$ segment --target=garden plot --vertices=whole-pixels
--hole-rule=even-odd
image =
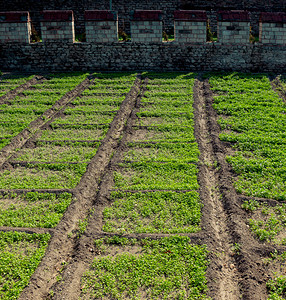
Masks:
[[[81,299],[103,298],[136,299],[205,299],[206,285],[205,272],[208,264],[206,246],[190,245],[190,237],[176,236],[162,238],[137,240],[135,234],[187,234],[198,233],[201,229],[201,204],[198,191],[199,187],[197,178],[199,150],[194,137],[194,128],[192,100],[193,74],[156,74],[148,73],[143,75],[149,78],[147,88],[148,94],[151,90],[156,102],[152,103],[150,95],[141,99],[140,107],[127,126],[131,126],[124,136],[124,152],[117,155],[111,163],[111,173],[113,173],[113,183],[106,181],[112,190],[109,197],[110,204],[102,210],[102,230],[107,233],[112,233],[116,236],[95,240],[95,251],[97,255],[92,264],[82,277],[81,284]],[[133,234],[134,239],[120,238],[115,234]],[[182,93],[176,91],[169,97],[169,91],[176,90],[178,84]],[[184,116],[181,121],[179,116]]]
[[[72,195],[68,193],[63,193],[58,195],[50,193],[45,193],[29,192],[25,194],[15,194],[7,193],[1,196],[0,197],[0,226],[35,228],[39,227],[46,228],[51,228],[56,226],[62,217],[65,211],[72,201]]]
[[[139,242],[135,240],[130,240],[118,237],[102,239],[95,241],[97,256],[94,260],[89,270],[84,274],[81,284],[81,299],[94,299],[98,298],[123,299],[206,299],[206,282],[205,275],[207,264],[207,250],[204,246],[191,245],[188,237],[181,237],[177,236],[156,240],[143,239]]]
[[[96,153],[100,143],[95,143],[92,148],[87,145],[78,144],[71,147],[66,144],[62,146],[51,145],[39,146],[35,148],[23,148],[18,152],[16,158],[15,156],[15,161],[22,162],[20,161],[33,162],[80,162],[80,163],[84,162],[88,162]]]
[[[132,226],[126,230],[130,233],[134,231],[151,232],[193,232],[199,230],[199,222],[197,218],[200,213],[200,205],[197,192],[198,186],[197,176],[198,170],[197,165],[199,153],[198,147],[194,137],[194,126],[192,100],[193,74],[168,74],[174,81],[164,78],[164,74],[157,74],[147,73],[148,79],[147,91],[151,90],[155,98],[166,90],[176,90],[176,85],[180,84],[181,95],[178,91],[177,96],[186,96],[181,103],[186,104],[187,99],[190,99],[185,106],[190,108],[186,112],[185,125],[174,125],[173,120],[178,120],[179,113],[173,111],[174,107],[180,107],[179,101],[169,100],[168,96],[163,97],[161,102],[155,102],[151,118],[156,125],[164,119],[166,125],[158,125],[148,126],[142,130],[140,126],[133,125],[131,132],[127,134],[127,149],[122,155],[122,162],[115,164],[113,175],[114,185],[113,189],[119,191],[137,191],[137,193],[120,198],[104,211],[104,230],[116,232],[122,221],[122,228],[128,225]],[[124,211],[131,218],[132,213],[125,208],[135,205],[136,200],[143,205],[138,207],[138,211],[134,211],[137,220],[125,222],[124,217],[118,220],[120,212],[124,215]],[[148,98],[142,97],[139,109],[132,123],[137,125],[143,115],[149,114],[144,103]],[[165,203],[166,209],[162,214],[158,211],[159,203],[158,195],[166,195],[164,191],[174,191],[169,194],[170,199],[160,200]],[[161,226],[166,220],[166,215],[171,222],[165,228]],[[186,219],[182,220],[176,213],[176,208],[181,216],[185,213]],[[143,210],[147,213],[148,207],[150,216],[145,218]],[[139,193],[145,190],[152,192],[145,194]],[[147,226],[147,218],[153,225]],[[192,212],[196,222],[191,221]],[[185,194],[176,191],[191,191]],[[170,216],[172,214],[176,215],[173,220]],[[148,107],[151,111],[151,105],[148,101]]]
[[[0,232],[0,298],[4,300],[17,299],[23,289],[29,282],[30,277],[34,272],[43,257],[50,238],[49,234],[31,234],[15,232]]]
[[[172,162],[193,163],[197,163],[199,153],[198,146],[196,142],[190,143],[163,143],[141,143],[128,143],[128,151],[124,155],[124,161],[134,161],[143,162],[147,161],[160,162]]]
[[[29,76],[13,75],[5,75],[0,82],[0,97],[4,95],[8,92],[13,90],[23,84],[29,80],[33,78],[33,76]]]
[[[265,75],[250,76],[244,75],[231,75],[218,78],[213,76],[210,81],[215,91],[220,90],[228,91],[228,95],[220,95],[215,97],[215,102],[214,106],[218,113],[229,116],[218,120],[223,131],[220,136],[222,140],[232,143],[237,150],[234,155],[227,156],[227,160],[232,166],[238,177],[234,184],[238,193],[250,196],[276,199],[277,200],[285,200],[285,172],[286,162],[284,153],[286,138],[286,121],[285,114],[286,108],[285,104],[272,89],[270,82]]]
[[[104,220],[103,231],[110,232],[119,233],[191,233],[200,231],[201,207],[198,193],[195,191],[186,193],[168,192],[131,193],[117,192],[111,192],[112,206],[105,208],[103,212]]]
[[[74,99],[70,106],[66,106],[65,110],[54,116],[51,124],[38,132],[29,142],[10,157],[0,174],[0,188],[2,192],[0,199],[0,226],[12,231],[14,226],[28,228],[28,232],[36,232],[41,228],[53,228],[57,226],[66,210],[74,199],[72,195],[64,190],[76,188],[86,170],[87,164],[95,155],[100,144],[94,140],[100,140],[104,138],[114,117],[126,95],[126,88],[129,92],[136,77],[136,74],[123,74],[121,80],[126,83],[120,97],[108,95],[105,100],[101,94],[100,98],[91,96]],[[67,94],[87,76],[85,74],[73,73],[71,74],[54,74],[40,86],[35,86],[24,92],[12,103],[1,106],[1,113],[8,118],[3,121],[3,127],[6,126],[6,133],[8,138],[25,128],[29,124],[26,120],[34,120],[30,115],[37,116],[45,112],[62,96],[72,97],[73,93]],[[23,234],[17,247],[23,257],[24,264],[29,268],[29,272],[24,272],[26,277],[22,276],[23,282],[17,278],[17,289],[9,288],[14,284],[12,276],[1,277],[0,285],[0,296],[2,300],[2,290],[10,292],[3,294],[3,299],[16,299],[21,291],[28,283],[29,278],[36,268],[44,254],[49,235]],[[113,79],[116,86],[119,80],[113,75],[103,74],[95,74],[99,79],[94,80],[108,80],[109,91],[112,91]],[[55,121],[65,114],[73,120],[56,123]],[[28,265],[23,254],[27,252],[32,265]],[[5,245],[5,236],[0,236],[0,245]],[[56,141],[53,145],[40,140]],[[85,140],[85,142],[78,142],[74,143],[74,139]],[[12,121],[17,120],[19,124],[10,125]],[[39,190],[38,192],[27,192],[26,190]],[[12,237],[11,243],[10,248],[14,247]],[[12,262],[6,259],[5,263],[11,264]],[[25,240],[35,244],[31,246]],[[40,256],[37,246],[42,252]],[[22,195],[19,190],[25,190]],[[16,238],[18,233],[12,233]],[[41,238],[45,243],[40,244]],[[99,115],[96,119],[95,111]],[[84,126],[90,122],[89,127]],[[100,125],[98,120],[105,125]],[[12,273],[17,273],[10,268]],[[125,90],[125,96],[121,96]],[[18,118],[22,114],[24,118]],[[58,128],[57,125],[65,125]],[[56,188],[56,194],[52,190]]]

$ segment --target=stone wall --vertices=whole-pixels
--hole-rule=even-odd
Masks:
[[[40,43],[24,45],[14,44],[4,44],[0,46],[0,64],[2,70],[51,71],[57,71],[86,70],[92,71],[101,70],[114,71],[137,70],[172,71],[225,71],[262,72],[285,72],[286,66],[286,46],[257,44],[239,45],[229,45],[213,43],[207,43],[203,45],[167,43],[150,44],[132,43],[121,43],[120,42],[107,44],[101,43],[94,44],[86,43],[72,43],[63,45],[55,43]]]
[[[229,0],[149,0],[142,1],[134,0],[113,0],[113,10],[118,12],[119,18],[119,27],[125,27],[125,31],[129,31],[130,22],[129,21],[129,12],[132,10],[143,10],[150,9],[163,11],[163,30],[173,31],[173,12],[178,9],[207,10],[208,15],[211,19],[214,30],[216,25],[215,14],[218,10],[226,9],[231,10],[238,10],[239,9],[251,11],[251,26],[258,32],[259,15],[256,13],[262,11],[286,11],[286,0],[249,0],[245,1]],[[30,11],[32,20],[36,28],[39,32],[40,18],[40,12],[44,10],[73,10],[75,15],[75,20],[76,32],[80,33],[84,31],[84,10],[104,10],[109,9],[109,1],[105,0],[36,0],[38,1],[30,0],[4,0],[0,2],[0,11]]]
[[[175,33],[175,42],[182,43],[205,43],[207,39],[207,16],[205,11],[189,11],[182,10],[174,12],[174,19],[175,25],[174,23]]]
[[[85,11],[85,25],[86,41],[91,43],[98,42],[109,43],[118,41],[118,17],[116,12],[110,11],[106,11],[93,10],[91,11]]]
[[[260,17],[260,42],[266,44],[286,44],[286,13],[262,13]]]
[[[3,12],[5,13],[0,13],[0,43],[6,43],[12,40],[12,41],[22,43],[30,43],[31,29],[31,24],[29,12],[13,12],[15,13]]]
[[[41,25],[41,33],[43,42],[57,40],[63,42],[71,42],[71,43],[75,41],[74,21],[73,12],[71,11],[43,11]]]

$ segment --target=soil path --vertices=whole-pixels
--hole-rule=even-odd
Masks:
[[[195,135],[199,146],[200,154],[199,179],[201,199],[204,205],[202,213],[202,225],[209,251],[211,251],[210,264],[208,272],[210,295],[213,299],[219,299],[223,300],[232,299],[232,300],[239,299],[240,293],[238,285],[238,272],[235,265],[235,261],[233,257],[232,244],[232,239],[228,230],[227,223],[227,216],[220,198],[218,178],[216,166],[216,160],[212,144],[210,138],[204,93],[204,83],[196,79],[194,87],[194,100],[195,122]]]

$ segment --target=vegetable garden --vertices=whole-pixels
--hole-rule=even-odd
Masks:
[[[285,144],[286,79],[282,76],[270,78],[268,74],[213,73],[209,74],[179,73],[88,73],[73,72],[61,74],[27,75],[2,74],[0,80],[0,299],[284,299],[286,294],[285,255],[286,251],[285,220],[286,213],[285,194]]]

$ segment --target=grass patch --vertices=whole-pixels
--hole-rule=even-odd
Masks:
[[[133,134],[131,138],[131,142],[141,141],[160,142],[167,142],[165,141],[174,142],[190,142],[195,141],[194,132],[193,127],[181,128],[183,127],[169,127],[165,126],[167,127],[161,127],[145,129],[137,129],[135,133]]]
[[[18,167],[11,171],[7,170],[3,171],[0,175],[0,189],[54,189],[73,188],[79,183],[80,179],[85,172],[86,168],[86,164],[69,165],[63,164],[50,164],[46,165],[31,165],[26,168]]]
[[[180,162],[197,163],[198,161],[199,152],[197,143],[186,144],[182,143],[176,144],[163,143],[153,144],[135,144],[129,143],[130,149],[125,153],[124,160],[133,161],[150,161],[173,162]]]
[[[143,193],[131,193],[113,192],[110,198],[114,201],[110,207],[105,208],[103,213],[104,221],[103,230],[107,232],[122,233],[191,233],[200,231],[201,206],[198,193],[194,191],[186,193],[163,192]]]
[[[43,131],[40,139],[43,140],[47,140],[51,141],[56,140],[100,140],[104,138],[108,130],[108,128],[104,128],[105,129],[65,129],[45,130]]]
[[[256,237],[262,241],[266,241],[271,242],[278,244],[286,245],[286,204],[279,204],[275,206],[271,206],[265,203],[260,203],[254,200],[250,200],[243,203],[242,207],[250,213],[251,213],[251,218],[248,219],[248,223],[252,232],[256,235]]]
[[[7,195],[3,197],[0,197],[0,226],[21,227],[33,227],[52,228],[56,226],[62,217],[67,208],[70,204],[72,200],[72,195],[68,193],[64,193],[57,195],[49,193],[45,193],[29,192],[29,193],[18,195]]]
[[[156,189],[160,190],[164,189],[179,190],[184,190],[186,189],[195,190],[199,188],[197,180],[197,167],[191,164],[176,163],[166,163],[162,164],[158,163],[133,163],[131,164],[126,164],[120,171],[114,172],[114,178],[115,188],[126,190],[151,190]]]
[[[18,297],[22,291],[28,284],[31,276],[34,272],[44,255],[50,236],[47,234],[31,234],[15,232],[0,232],[0,298],[4,300],[9,300],[18,299]]]
[[[37,147],[32,149],[28,148],[21,149],[18,153],[18,155],[15,160],[18,161],[56,162],[88,162],[96,153],[99,146],[99,142],[92,147],[76,145],[73,147],[64,146],[46,145],[41,147]]]
[[[82,277],[82,299],[108,298],[117,299],[207,299],[205,294],[207,290],[205,274],[208,262],[207,257],[207,251],[205,246],[191,245],[188,237],[175,236],[175,237],[166,238],[156,241],[152,241],[145,239],[139,242],[133,241],[133,247],[137,247],[136,253],[130,253],[132,249],[131,250],[127,240],[116,237],[108,239],[96,241],[99,251],[107,247],[115,249],[116,245],[120,245],[121,254],[109,255],[95,258],[90,268]]]

